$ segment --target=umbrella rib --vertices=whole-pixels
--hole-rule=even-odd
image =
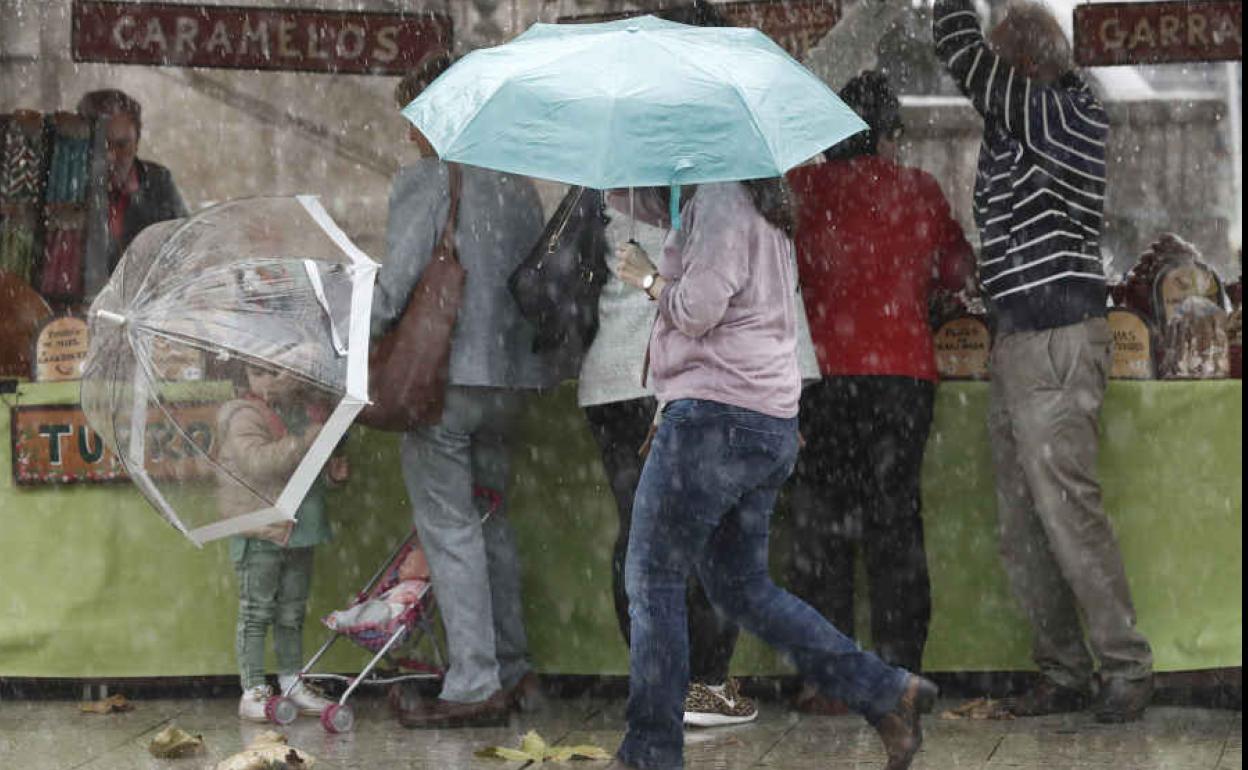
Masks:
[[[165,417],[177,433],[193,447],[199,448],[192,438],[181,426],[157,395],[160,389],[157,381],[153,376],[149,363],[145,356],[136,355],[135,360],[153,395],[158,397],[150,399]],[[202,456],[211,465],[213,469],[224,473],[259,498],[271,504],[264,496],[244,480],[238,477],[227,468],[215,460],[206,452],[200,449]]]
[[[209,343],[193,337],[175,332],[166,331],[149,325],[138,325],[138,329],[149,334],[184,344],[209,353],[223,351],[244,360],[251,361],[261,364],[267,368],[279,369],[290,374],[303,382],[322,387],[326,384],[307,377],[304,373],[290,367],[283,363],[263,358],[223,343],[213,342]]]
[[[741,89],[731,72],[726,72],[726,80],[743,107],[755,133],[765,146],[774,163],[777,161],[775,151],[765,133],[761,129],[752,110]],[[720,74],[706,67],[695,57],[686,56],[679,47],[673,48],[660,34],[651,37],[655,43],[665,48],[696,68],[715,78]]]
[[[149,279],[158,271],[150,269],[165,259],[169,248],[169,244],[189,228],[199,223],[204,215],[219,208],[231,205],[232,201],[212,206],[185,219],[181,225],[167,237],[151,261],[138,286],[132,294],[132,298],[127,304],[131,306],[138,306],[144,298],[149,288]]]

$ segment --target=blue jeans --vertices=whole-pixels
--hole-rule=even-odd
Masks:
[[[798,447],[797,422],[711,401],[681,400],[668,404],[641,477],[635,500],[626,570],[632,632],[630,650],[630,692],[627,707],[627,731],[618,752],[619,759],[644,770],[673,770],[683,767],[683,702],[689,677],[685,592],[687,576],[694,569],[715,608],[781,652],[827,697],[838,698],[873,722],[897,707],[908,672],[887,665],[835,629],[816,610],[775,585],[767,572],[770,516],[780,488],[794,468]]]

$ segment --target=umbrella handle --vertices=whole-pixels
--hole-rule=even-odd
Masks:
[[[634,188],[630,186],[629,189],[629,210],[630,222],[629,243],[636,244],[635,234],[636,226],[636,222],[634,210]]]

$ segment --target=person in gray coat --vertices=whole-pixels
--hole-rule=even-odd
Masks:
[[[508,432],[528,392],[557,384],[556,369],[532,351],[535,331],[522,317],[508,290],[508,278],[540,236],[545,223],[536,187],[527,178],[464,166],[455,245],[468,277],[451,344],[448,386],[441,423],[404,434],[401,444],[402,471],[413,508],[415,526],[429,562],[449,648],[450,664],[438,699],[420,699],[412,689],[395,690],[391,702],[402,725],[409,727],[446,727],[504,722],[510,707],[534,705],[541,692],[529,665],[520,594],[520,567],[513,533],[505,514],[505,493],[509,475]],[[449,209],[449,166],[438,158],[426,139],[413,127],[411,137],[423,156],[397,174],[390,197],[386,257],[377,278],[372,314],[372,334],[381,334],[399,319],[443,229]],[[408,104],[451,63],[441,58],[402,80],[395,94],[400,106]]]

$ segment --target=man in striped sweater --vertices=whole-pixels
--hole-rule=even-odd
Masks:
[[[1102,505],[1097,475],[1098,423],[1109,368],[1111,338],[1106,319],[1106,286],[1099,245],[1106,180],[1105,162],[1108,119],[1098,99],[1073,68],[1069,45],[1059,25],[1044,7],[1032,2],[1014,4],[986,42],[970,0],[935,0],[933,32],[937,55],[985,121],[974,194],[975,218],[981,234],[979,277],[995,323],[989,424],[995,466],[1002,555],[1013,589],[1033,625],[1035,661],[1043,675],[1035,689],[1008,703],[1017,716],[1079,710],[1092,703],[1101,722],[1139,719],[1152,694],[1152,657],[1148,642],[1139,631],[1118,545]],[[1094,663],[1100,666],[1100,693],[1095,691]],[[1079,620],[1086,620],[1087,643]]]

